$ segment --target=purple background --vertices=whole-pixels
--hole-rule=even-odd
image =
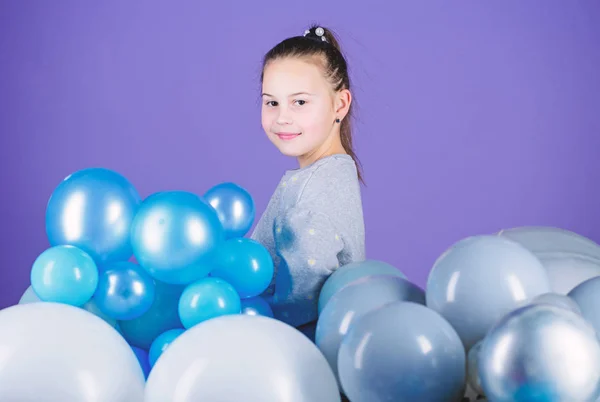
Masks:
[[[363,193],[367,234],[367,257],[394,263],[422,286],[434,261],[449,245],[466,236],[521,225],[550,225],[570,229],[600,242],[600,3],[596,1],[448,1],[364,2],[351,5],[346,1],[292,2],[270,1],[172,2],[126,1],[0,1],[0,307],[16,303],[28,284],[32,261],[48,246],[44,226],[45,205],[53,189],[65,176],[81,168],[101,165],[126,175],[144,196],[159,190],[180,189],[200,193],[222,181],[235,181],[250,190],[261,213],[284,169],[295,166],[295,161],[284,157],[268,142],[260,126],[259,76],[261,55],[283,38],[301,33],[314,20],[339,32],[351,66],[358,111],[356,141],[368,184]]]

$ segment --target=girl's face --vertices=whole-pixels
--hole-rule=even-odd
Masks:
[[[271,142],[285,155],[299,158],[302,166],[302,160],[310,161],[319,157],[331,147],[337,147],[340,142],[339,135],[339,124],[335,123],[336,118],[343,118],[347,108],[342,98],[333,93],[330,83],[326,81],[321,71],[317,65],[296,58],[286,58],[268,63],[264,70],[262,90],[262,126]]]

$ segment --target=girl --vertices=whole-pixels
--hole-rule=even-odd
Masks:
[[[262,87],[262,126],[269,139],[283,154],[297,158],[299,168],[285,172],[251,237],[265,246],[270,252],[275,264],[274,279],[264,295],[271,306],[276,318],[298,328],[313,341],[317,317],[317,302],[322,285],[331,273],[341,265],[365,259],[364,226],[360,189],[361,173],[353,147],[350,120],[352,105],[347,63],[333,34],[329,30],[314,25],[301,36],[289,38],[276,45],[264,57],[261,79]]]

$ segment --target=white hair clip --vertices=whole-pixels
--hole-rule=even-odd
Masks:
[[[321,38],[322,41],[327,42],[327,40],[325,36],[324,37],[325,31],[322,27],[317,27],[314,32],[316,36]],[[305,37],[310,34],[310,30],[306,30],[304,33],[304,35]]]

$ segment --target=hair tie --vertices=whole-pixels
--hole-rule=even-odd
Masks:
[[[320,38],[321,41],[328,42],[325,36],[324,37],[325,31],[322,27],[317,27],[315,28],[314,29],[314,33],[310,30],[306,30],[304,33],[304,37],[308,37],[309,38],[318,40]]]

